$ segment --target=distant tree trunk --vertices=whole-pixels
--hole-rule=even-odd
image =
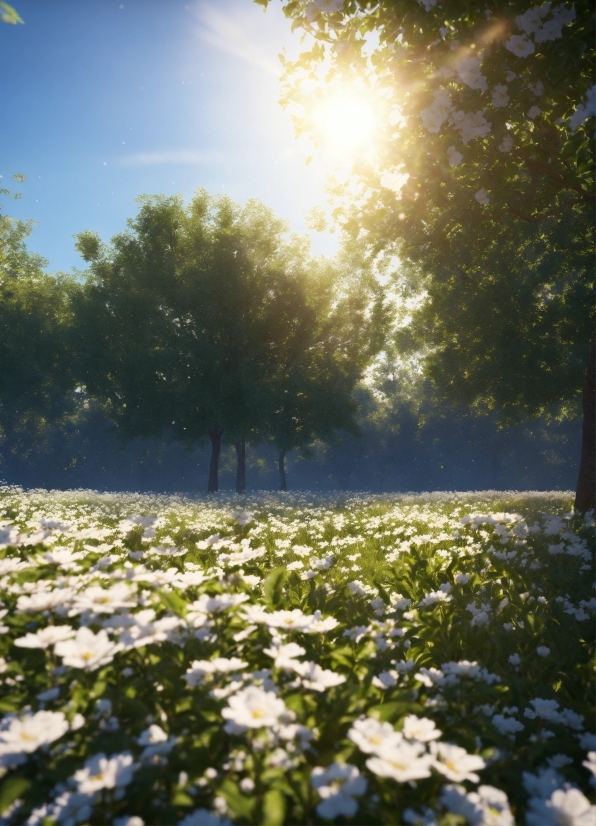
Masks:
[[[236,490],[236,492],[240,494],[244,493],[246,489],[245,474],[245,465],[246,451],[245,440],[244,437],[235,443],[237,458]]]
[[[210,460],[208,486],[208,493],[218,492],[218,466],[221,447],[221,438],[224,430],[218,427],[215,427],[209,431],[209,435],[211,442],[212,448]]]
[[[280,478],[279,491],[286,491],[287,489],[285,469],[285,465],[284,463],[286,450],[279,449],[278,458],[279,476]]]
[[[582,514],[595,507],[596,467],[595,457],[596,447],[596,388],[595,339],[594,335],[590,345],[587,368],[584,380],[583,395],[583,416],[582,439],[580,467],[575,500],[575,509]]]

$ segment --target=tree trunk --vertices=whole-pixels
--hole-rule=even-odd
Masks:
[[[237,456],[236,492],[240,494],[244,494],[246,489],[245,476],[245,466],[246,450],[244,436],[241,440],[236,442],[235,445]]]
[[[221,447],[221,438],[223,433],[223,429],[216,427],[209,431],[209,435],[211,442],[212,448],[210,460],[208,484],[208,493],[213,493],[218,491],[218,466]]]
[[[580,467],[576,491],[575,504],[576,512],[585,513],[595,507],[596,468],[595,457],[596,429],[596,392],[595,337],[593,336],[590,345],[587,368],[584,381],[583,394],[583,416],[582,439]]]
[[[279,475],[280,479],[279,490],[282,491],[286,491],[287,489],[285,469],[284,461],[286,451],[282,449],[279,449],[278,459]]]

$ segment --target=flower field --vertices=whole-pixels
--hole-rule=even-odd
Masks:
[[[570,824],[595,826],[596,737],[594,733],[594,613],[593,520],[572,515],[570,495],[558,493],[477,493],[410,495],[264,495],[206,500],[86,491],[53,492],[0,488],[0,684],[0,824],[261,824],[346,822],[364,824]]]

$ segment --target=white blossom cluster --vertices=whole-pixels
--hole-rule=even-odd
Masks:
[[[576,625],[595,615],[596,599],[575,587],[593,564],[588,549],[590,517],[582,521],[561,504],[566,495],[496,493],[379,497],[359,495],[226,497],[204,502],[175,497],[110,496],[90,492],[50,493],[0,489],[0,591],[2,623],[0,681],[12,708],[0,720],[0,770],[17,779],[36,771],[42,779],[63,766],[61,779],[20,794],[3,814],[3,823],[64,824],[97,821],[142,826],[144,822],[227,824],[246,817],[263,797],[292,806],[286,779],[311,787],[316,815],[326,820],[357,815],[379,823],[396,782],[403,791],[403,823],[436,823],[448,812],[475,824],[592,823],[596,812],[588,796],[596,763],[596,738],[590,732],[590,707],[552,692],[553,676]],[[541,757],[537,773],[524,775],[526,802],[523,817],[510,801],[510,790],[495,784],[501,762],[531,746]],[[513,684],[523,674],[534,691],[524,703],[513,702]],[[420,797],[426,780],[435,777],[435,798]],[[501,654],[469,656],[488,649],[498,638]],[[565,589],[551,591],[554,572]]]

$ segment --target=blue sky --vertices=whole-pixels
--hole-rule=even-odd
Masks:
[[[105,241],[125,227],[126,219],[136,213],[135,197],[145,193],[182,194],[187,201],[198,186],[241,202],[251,197],[261,199],[300,232],[307,232],[305,217],[312,206],[324,203],[325,162],[304,163],[312,148],[305,139],[295,140],[289,115],[278,105],[280,65],[277,56],[284,45],[294,55],[300,46],[275,0],[266,12],[248,0],[10,0],[26,23],[18,26],[0,25],[3,86],[2,136],[0,142],[0,183],[12,189],[11,175],[15,172],[27,175],[19,202],[3,199],[3,211],[16,217],[38,222],[28,246],[46,257],[53,271],[85,266],[74,249],[74,234],[87,228],[98,232]],[[336,243],[328,236],[314,236],[315,250],[332,252]]]

